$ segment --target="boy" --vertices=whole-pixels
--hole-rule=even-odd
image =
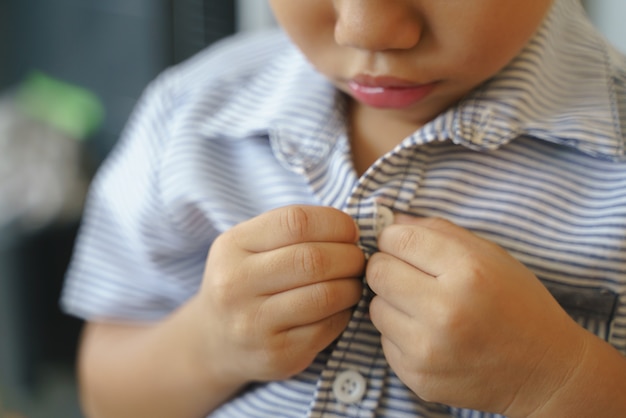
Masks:
[[[452,1],[398,0],[272,0],[272,7],[290,42],[278,34],[229,41],[164,74],[147,92],[119,145],[96,179],[63,298],[65,309],[88,320],[80,355],[82,393],[87,416],[100,417],[313,416],[468,417],[503,415],[514,417],[626,417],[626,164],[622,155],[626,122],[626,61],[591,28],[577,0],[474,0]]]

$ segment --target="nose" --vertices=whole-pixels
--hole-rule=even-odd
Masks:
[[[423,26],[416,10],[410,5],[411,1],[401,0],[335,0],[336,20],[334,34],[335,40],[339,45],[372,51],[379,51],[409,49],[417,45],[422,35]]]

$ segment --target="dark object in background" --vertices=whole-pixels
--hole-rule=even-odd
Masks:
[[[0,328],[2,335],[0,342],[0,367],[2,380],[18,392],[33,393],[38,389],[37,384],[44,365],[52,363],[72,370],[74,365],[77,338],[82,324],[80,320],[63,315],[59,309],[57,300],[61,287],[61,279],[66,268],[77,229],[77,222],[58,223],[30,234],[12,235],[9,230],[4,230],[0,242]]]
[[[100,130],[88,137],[84,145],[96,166],[105,158],[119,136],[136,101],[148,83],[167,67],[187,58],[211,43],[235,31],[236,0],[0,0],[0,94],[20,83],[33,69],[89,90],[101,100],[105,109],[105,118]],[[57,306],[65,270],[69,261],[80,219],[76,218],[50,222],[35,229],[4,228],[0,230],[0,384],[16,385],[27,392],[37,389],[40,370],[51,364],[73,367],[81,322],[62,314]]]
[[[213,42],[235,32],[236,28],[236,0],[227,1],[215,0],[172,0],[173,63],[179,62],[191,56]]]
[[[80,321],[63,315],[59,309],[58,302],[63,276],[69,261],[89,180],[92,175],[84,150],[84,141],[101,124],[102,110],[100,102],[90,92],[36,71],[0,98],[0,383],[11,388],[16,397],[28,399],[38,387],[39,379],[44,373],[45,366],[56,365],[72,370],[75,357]]]
[[[106,106],[106,118],[101,131],[92,138],[91,147],[99,159],[104,158],[117,139],[136,101],[147,84],[164,69],[187,58],[218,39],[235,32],[236,0],[229,0],[1,0],[0,5],[0,90],[18,83],[33,70],[40,70],[52,76],[83,87],[97,94]]]

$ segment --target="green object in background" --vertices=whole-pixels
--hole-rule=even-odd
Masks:
[[[33,71],[18,88],[16,100],[20,110],[37,120],[53,126],[72,138],[81,140],[86,138],[100,127],[104,118],[104,108],[98,97],[88,90],[57,79],[38,71]]]

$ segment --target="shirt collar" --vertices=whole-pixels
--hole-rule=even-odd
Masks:
[[[345,122],[344,101],[339,99],[340,95],[331,83],[315,70],[294,46],[286,42],[284,51],[274,58],[273,62],[253,75],[241,74],[241,81],[234,77],[229,78],[229,83],[238,84],[233,88],[225,88],[224,98],[219,107],[214,107],[210,115],[206,116],[200,126],[200,132],[208,138],[242,138],[268,135],[276,155],[293,170],[302,171],[316,164],[330,153],[340,135],[345,132]]]
[[[625,99],[623,86],[626,79],[624,57],[617,53],[591,25],[578,0],[556,0],[543,24],[521,53],[497,75],[475,90],[456,106],[443,114],[411,138],[412,143],[448,139],[476,150],[493,150],[523,135],[577,148],[582,152],[601,158],[620,159],[624,154],[623,124],[626,118],[618,102]]]
[[[626,77],[624,70],[624,57],[613,50],[592,26],[578,0],[555,0],[550,12],[536,34],[520,54],[498,74],[471,93],[458,104],[442,114],[405,141],[400,147],[412,146],[418,143],[449,140],[476,150],[494,150],[523,134],[551,142],[574,147],[585,153],[601,158],[618,159],[624,155],[622,124],[626,115],[621,115],[618,100],[624,100]],[[206,134],[219,137],[243,137],[269,134],[276,155],[293,169],[305,170],[325,159],[345,130],[343,101],[330,83],[314,70],[299,52],[291,47],[267,69],[251,79],[250,83],[213,115],[203,129]]]

